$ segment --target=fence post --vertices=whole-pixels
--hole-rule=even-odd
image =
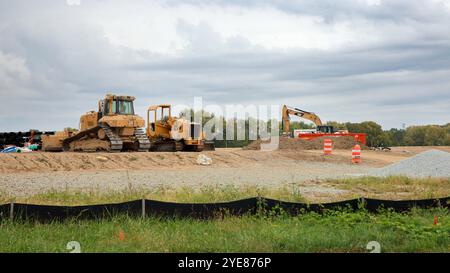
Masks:
[[[357,209],[366,209],[367,204],[366,199],[365,197],[362,197],[360,198],[361,202],[361,206],[363,207],[359,208]]]
[[[14,219],[14,202],[11,202],[10,205],[10,220],[13,221]]]
[[[142,218],[144,219],[146,214],[145,199],[142,199]]]

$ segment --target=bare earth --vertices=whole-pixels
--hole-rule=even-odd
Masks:
[[[9,196],[25,197],[54,190],[61,191],[118,191],[130,189],[149,189],[162,186],[177,187],[200,187],[204,185],[225,185],[230,184],[241,186],[281,187],[294,183],[300,186],[301,193],[306,196],[337,195],[346,194],[346,192],[329,186],[320,182],[326,179],[364,174],[369,170],[387,165],[413,155],[428,148],[410,147],[399,147],[390,152],[363,151],[361,165],[351,164],[351,151],[343,150],[335,150],[332,156],[324,156],[321,151],[310,150],[306,151],[257,151],[237,149],[221,149],[202,153],[213,159],[213,164],[209,166],[200,166],[195,163],[199,153],[186,152],[166,153],[49,153],[38,152],[29,154],[0,154],[0,192]],[[440,149],[450,151],[449,146]]]

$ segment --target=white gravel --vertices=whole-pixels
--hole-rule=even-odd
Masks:
[[[421,153],[414,156],[376,170],[369,171],[367,175],[378,176],[403,175],[411,177],[450,177],[450,153],[438,150],[430,150]]]
[[[265,166],[261,164],[250,167],[213,167],[207,166],[193,169],[121,171],[66,171],[42,173],[5,174],[0,177],[0,191],[13,196],[28,196],[53,190],[60,191],[68,190],[83,191],[123,191],[131,188],[135,190],[157,188],[165,185],[172,188],[185,187],[200,187],[208,185],[223,185],[232,184],[238,186],[260,186],[270,188],[296,183],[321,180],[331,178],[338,178],[366,172],[373,168],[361,166],[320,162],[296,161],[292,160],[279,165]],[[314,188],[304,187],[302,191],[307,192],[312,190],[320,192],[336,191],[332,188]]]

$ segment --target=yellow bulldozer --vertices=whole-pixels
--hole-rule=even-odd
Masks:
[[[134,113],[134,103],[135,98],[131,96],[120,96],[108,94],[98,104],[98,111],[91,111],[81,116],[79,130],[67,129],[61,132],[42,137],[42,151],[74,151],[87,152],[106,151],[110,152],[131,151],[193,151],[214,150],[214,142],[206,142],[204,133],[201,124],[190,121],[184,118],[172,117],[170,105],[158,105],[149,107],[147,113],[147,127],[145,131],[145,120]]]
[[[148,151],[150,148],[150,142],[147,137],[144,129],[145,123],[144,119],[137,115],[135,115],[133,102],[135,98],[131,96],[120,96],[108,94],[98,104],[98,111],[91,111],[81,116],[79,131],[70,133],[64,132],[43,139],[43,150],[52,151],[62,150],[65,151],[100,151],[119,152],[123,150],[132,151]]]
[[[150,106],[147,111],[147,136],[151,143],[150,151],[195,151],[200,152],[204,150],[214,150],[214,142],[205,142],[205,134],[202,129],[202,124],[193,122],[184,118],[180,118],[172,116],[172,112],[171,105],[156,105],[154,106]]]

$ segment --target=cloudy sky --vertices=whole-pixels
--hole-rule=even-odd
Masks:
[[[288,104],[318,113],[324,120],[353,121],[374,120],[386,128],[407,126],[417,124],[441,124],[450,122],[450,0],[360,0],[286,1],[274,0],[182,1],[64,0],[14,1],[0,0],[0,131],[38,129],[59,129],[77,126],[80,114],[96,109],[98,100],[107,92],[137,96],[136,111],[143,116],[147,106],[160,103],[192,104],[194,96],[202,96],[205,104]]]

